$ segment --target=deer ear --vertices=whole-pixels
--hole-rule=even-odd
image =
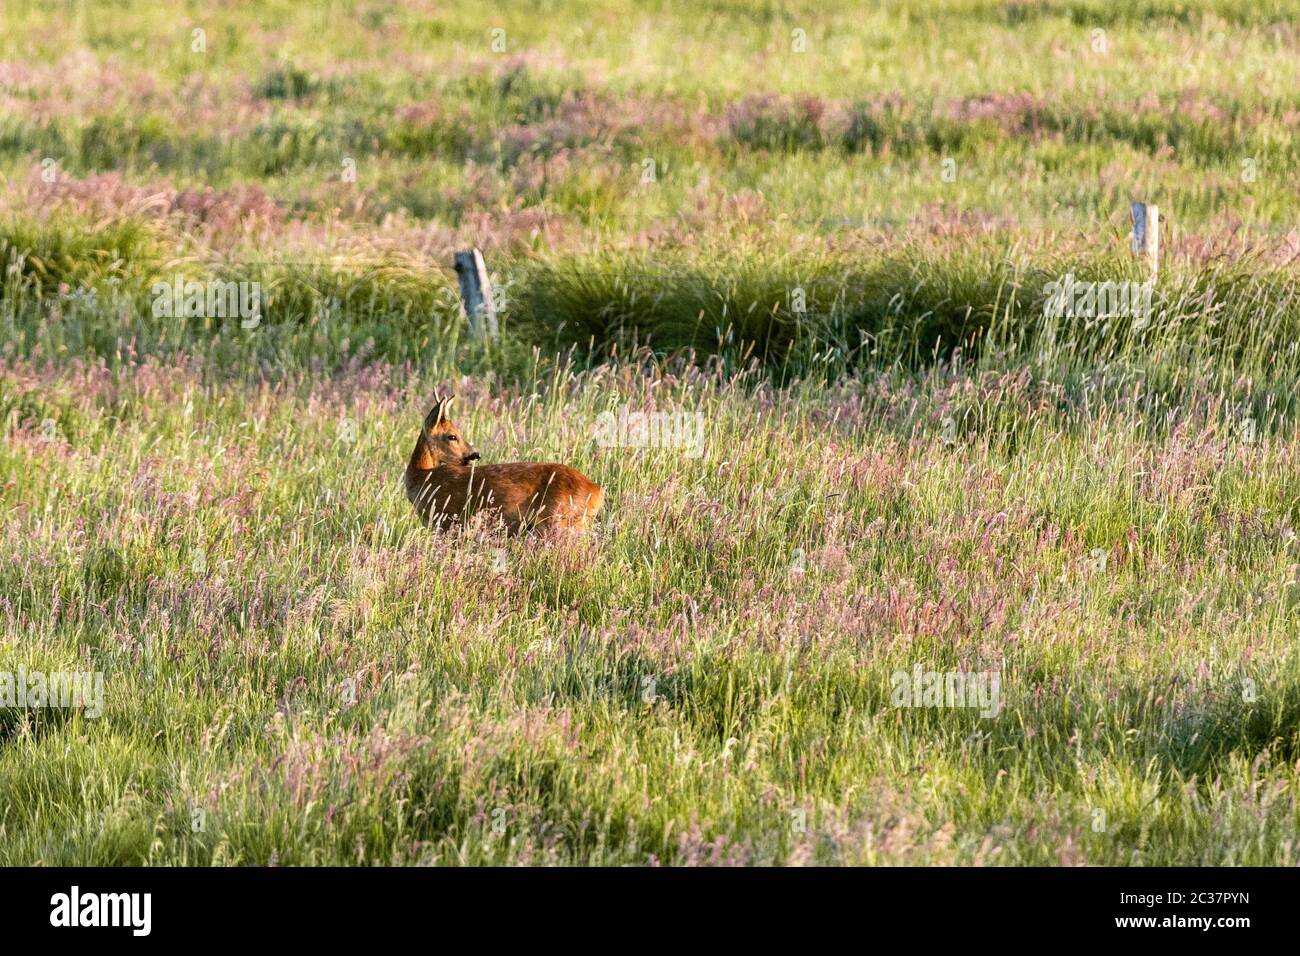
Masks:
[[[436,425],[447,420],[448,410],[455,397],[454,395],[449,395],[438,400],[438,402],[432,422]]]
[[[435,393],[433,405],[425,420],[425,428],[433,428],[445,418],[445,407],[447,399],[444,398]]]

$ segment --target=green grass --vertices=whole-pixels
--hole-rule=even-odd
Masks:
[[[10,110],[0,124],[0,171],[22,182],[47,158],[71,178],[116,169],[136,183],[226,187],[256,179],[279,201],[316,218],[350,206],[371,222],[400,209],[454,224],[521,203],[622,241],[699,201],[747,189],[761,192],[775,210],[828,220],[911,220],[930,207],[1080,228],[1123,211],[1132,193],[1148,194],[1185,230],[1236,222],[1286,231],[1294,221],[1295,115],[1300,103],[1291,81],[1297,39],[1284,4],[1195,0],[1116,13],[1103,4],[891,3],[867,9],[856,3],[724,4],[522,4],[503,11],[457,2],[425,10],[381,3],[343,3],[321,8],[273,2],[207,11],[125,4],[111,24],[83,19],[34,3],[8,4],[0,57],[25,65],[5,80]],[[653,189],[639,184],[645,158],[658,164]],[[355,162],[356,181],[342,181],[343,159]],[[794,52],[792,31],[804,30],[806,51]],[[203,52],[193,50],[193,29],[206,30]],[[505,51],[493,50],[493,30],[505,30]],[[955,162],[955,178],[942,178],[943,160]]]
[[[1300,747],[1298,306],[1294,261],[1297,30],[1281,0],[857,3],[298,4],[266,1],[235,6],[6,3],[0,43],[0,670],[102,672],[105,711],[0,706],[0,864],[942,864],[1295,865]],[[557,545],[501,538],[486,527],[435,535],[418,525],[400,475],[434,393],[458,391],[458,422],[487,461],[564,460],[607,489],[606,511],[591,536]],[[1127,245],[1129,201],[1161,204],[1165,250],[1148,321],[1048,317],[1048,282],[1145,280]],[[154,316],[154,285],[176,278],[259,283],[266,321]],[[997,672],[1001,710],[895,705],[895,674]],[[500,340],[476,342],[463,331],[450,252],[484,247],[502,305]],[[599,444],[603,415],[621,411],[699,415],[704,451]]]
[[[1127,384],[1098,383],[1085,410],[1027,374],[949,370],[780,395],[708,376],[687,387],[670,369],[584,372],[543,364],[518,388],[469,386],[462,426],[493,459],[564,457],[610,490],[607,518],[594,538],[556,549],[476,535],[431,535],[418,525],[398,488],[403,456],[436,379],[388,370],[215,386],[201,370],[142,365],[39,372],[20,362],[3,376],[3,408],[18,424],[0,460],[5,512],[6,661],[105,672],[106,712],[98,719],[58,711],[9,714],[1,762],[5,862],[85,863],[702,862],[1291,863],[1300,673],[1291,640],[1297,617],[1294,544],[1283,532],[1298,520],[1293,436],[1243,437],[1207,406],[1164,431]],[[599,412],[625,402],[644,408],[651,397],[704,415],[708,452],[694,460],[673,449],[601,449],[590,441]],[[1000,668],[1005,710],[992,720],[971,711],[891,707],[891,674],[924,669]],[[37,418],[58,422],[55,441],[40,441]],[[951,414],[961,422],[951,443],[941,421]]]

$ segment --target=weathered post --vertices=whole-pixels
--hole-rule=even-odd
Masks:
[[[1132,247],[1134,255],[1147,261],[1152,279],[1156,278],[1158,272],[1159,248],[1159,214],[1157,205],[1138,202],[1134,202],[1131,206],[1133,224]]]
[[[488,337],[496,338],[498,331],[497,313],[490,282],[484,259],[478,248],[454,253],[454,264],[458,276],[461,299],[471,335],[477,338]]]

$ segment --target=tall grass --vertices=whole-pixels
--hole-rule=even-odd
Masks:
[[[1040,3],[619,3],[318,6],[272,0],[201,10],[165,1],[94,17],[84,5],[6,4],[0,54],[0,672],[100,671],[105,711],[0,704],[0,864],[1295,864],[1300,711],[1297,436],[1300,322],[1294,264],[1295,30],[1283,0],[1056,0]],[[551,545],[501,538],[488,524],[430,534],[405,502],[399,475],[434,393],[458,392],[461,425],[487,461],[564,460],[606,488],[607,508],[592,536]],[[1168,218],[1150,316],[1053,317],[1044,306],[1052,281],[1143,281],[1122,221],[1132,198],[1157,201]],[[257,282],[263,321],[154,315],[157,283]],[[902,706],[895,683],[916,669],[999,676],[1000,708]],[[466,336],[449,252],[485,247],[502,308],[499,340]],[[669,430],[602,440],[606,422],[646,414],[701,425],[698,458]]]
[[[657,365],[646,356],[586,372],[540,360],[514,386],[449,354],[418,374],[382,364],[242,384],[204,370],[143,359],[106,367],[7,362],[0,383],[0,417],[12,423],[0,460],[4,504],[3,659],[30,668],[103,670],[105,716],[6,710],[0,764],[5,863],[701,863],[714,862],[1293,863],[1299,673],[1291,639],[1298,605],[1288,576],[1299,491],[1290,466],[1294,432],[1243,437],[1218,400],[1188,401],[1174,425],[1135,381],[1099,381],[1077,401],[1027,374],[951,368],[778,393],[723,372]],[[479,533],[431,535],[416,523],[397,486],[405,449],[436,386],[462,389],[467,434],[494,460],[564,457],[610,490],[607,518],[594,539],[548,550]],[[708,450],[697,460],[670,449],[600,448],[591,441],[598,415],[625,402],[635,409],[684,408],[704,415]],[[892,674],[924,668],[1000,670],[1005,707],[1001,715],[891,706]],[[41,440],[41,419],[57,421],[54,440]]]

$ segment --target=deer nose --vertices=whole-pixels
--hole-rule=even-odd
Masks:
[[[462,461],[466,464],[471,463],[469,462],[480,460],[481,457],[479,453],[475,451],[465,457]]]

